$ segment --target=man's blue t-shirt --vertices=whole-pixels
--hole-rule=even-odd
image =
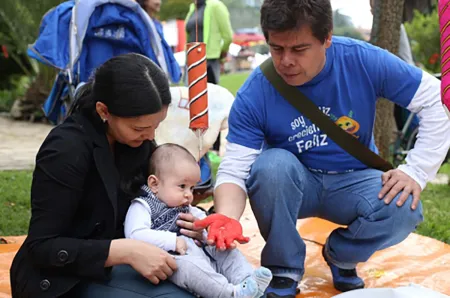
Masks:
[[[377,98],[384,97],[406,108],[413,98],[420,84],[422,77],[422,70],[406,63],[396,56],[387,51],[364,42],[342,37],[333,37],[331,46],[326,50],[326,63],[323,69],[314,79],[298,88],[326,114],[340,126],[372,150],[378,152],[374,142],[373,131]],[[283,148],[295,154],[302,163],[311,170],[326,173],[339,173],[368,168],[337,145],[284,99],[267,80],[258,67],[250,76],[238,92],[229,117],[229,126],[228,141],[253,149],[272,148]]]

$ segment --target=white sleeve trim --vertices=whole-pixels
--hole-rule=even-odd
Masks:
[[[134,199],[131,203],[126,216],[124,225],[125,233],[125,237],[146,242],[156,246],[166,251],[175,251],[176,247],[176,240],[177,236],[174,232],[151,230],[151,216],[150,209],[147,203],[140,199]]]
[[[194,206],[189,206],[189,212],[195,217],[201,220],[207,217],[206,213],[200,209]]]
[[[434,179],[450,147],[450,122],[448,118],[441,102],[440,85],[440,81],[428,73],[423,70],[422,80],[416,93],[407,108],[410,111],[417,114],[420,120],[418,136],[414,147],[408,154],[406,158],[406,164],[397,167],[410,176],[424,189],[428,181]]]
[[[230,183],[238,185],[242,189],[247,193],[246,185],[246,181],[249,176],[251,167],[254,162],[261,152],[263,150],[258,150],[250,148],[234,143],[227,143],[225,156],[220,164],[217,175],[216,180],[215,188],[222,184],[226,183]]]

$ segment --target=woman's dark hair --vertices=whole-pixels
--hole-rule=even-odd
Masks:
[[[104,130],[106,126],[101,120],[96,110],[96,103],[101,102],[105,104],[110,114],[120,117],[135,117],[159,112],[164,106],[168,106],[171,102],[171,97],[168,79],[160,67],[148,58],[140,54],[130,53],[114,57],[107,61],[96,70],[90,81],[77,90],[71,114],[80,113],[87,117],[98,130]],[[143,156],[134,150],[143,150],[145,157],[134,164],[121,164],[119,160],[117,165],[121,174],[121,190],[130,195],[134,194],[146,180],[148,159],[155,146],[154,142],[147,142],[140,148],[126,148],[127,146],[120,144],[116,145],[116,156],[120,157],[122,149],[135,152],[134,156]]]
[[[306,25],[310,27],[312,32],[313,36],[323,43],[324,43],[328,35],[333,29],[333,24],[332,9],[330,0],[265,0],[262,5],[260,21],[263,32],[266,39],[268,42],[268,31],[276,31],[280,32],[300,28]]]
[[[163,106],[168,106],[171,102],[171,97],[168,79],[165,74],[158,65],[148,58],[143,55],[132,53],[117,56],[107,61],[98,68],[93,75],[88,83],[83,86],[78,90],[73,109],[73,113],[80,112],[91,119],[96,124],[100,119],[96,112],[96,103],[101,102],[105,104],[112,115],[120,117],[135,117],[159,112]]]

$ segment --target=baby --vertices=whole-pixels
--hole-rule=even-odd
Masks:
[[[207,235],[204,231],[204,242],[201,247],[196,244],[193,239],[180,234],[179,229],[176,223],[179,213],[190,213],[199,219],[205,218],[206,214],[199,209],[190,205],[193,199],[193,189],[200,179],[200,169],[194,157],[184,148],[175,144],[165,144],[158,147],[154,152],[150,161],[150,169],[147,184],[142,187],[143,195],[133,200],[127,214],[125,222],[125,237],[147,242],[170,252],[174,252],[178,268],[170,278],[173,283],[195,294],[205,297],[218,297],[251,298],[262,297],[272,278],[272,274],[267,268],[261,267],[255,271],[238,249],[222,251],[216,250],[214,246],[205,245]]]

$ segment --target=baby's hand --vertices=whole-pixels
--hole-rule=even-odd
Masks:
[[[181,255],[185,255],[187,250],[187,246],[186,242],[183,238],[179,237],[177,237],[176,242],[176,252],[177,252]]]

